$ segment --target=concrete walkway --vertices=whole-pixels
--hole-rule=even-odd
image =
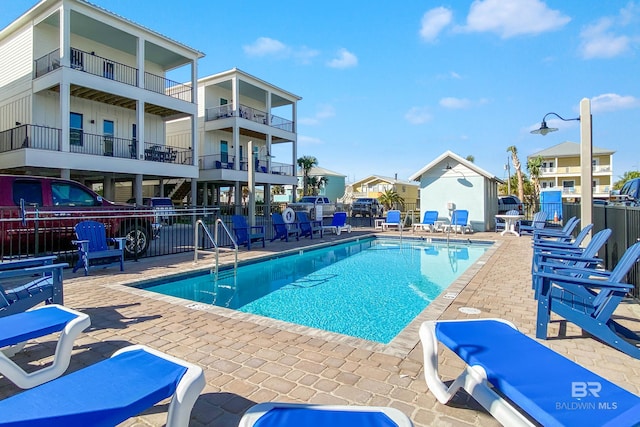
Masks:
[[[536,304],[532,297],[530,271],[531,249],[530,238],[477,232],[464,238],[496,241],[495,245],[469,270],[445,292],[455,299],[439,297],[388,346],[241,313],[150,293],[126,286],[130,282],[152,279],[211,266],[211,256],[203,257],[195,267],[192,253],[125,263],[125,272],[119,272],[117,267],[92,271],[88,278],[65,270],[65,304],[91,315],[92,326],[76,343],[70,369],[74,371],[108,357],[116,350],[130,344],[145,344],[204,367],[207,384],[192,412],[191,426],[235,426],[246,409],[255,403],[273,400],[327,404],[371,405],[392,406],[406,413],[417,426],[492,426],[498,423],[463,392],[458,393],[453,404],[441,405],[427,389],[422,372],[422,351],[416,330],[422,321],[436,318],[499,317],[512,321],[526,334],[534,337]],[[560,322],[554,322],[550,328],[550,339],[542,343],[634,393],[640,394],[640,362],[582,334],[575,326],[567,325],[565,335],[558,338]],[[25,351],[14,358],[22,365],[36,367],[49,362],[56,342],[46,339],[39,345],[28,345]],[[267,244],[266,248],[240,251],[242,260],[320,243],[318,239],[296,242]],[[131,426],[164,426],[167,406],[165,402],[122,425]],[[640,308],[629,301],[615,312],[634,330],[640,330]],[[454,355],[443,349],[440,355],[444,379],[453,379],[463,366]],[[324,236],[323,242],[367,235],[374,230],[360,229],[350,234]],[[13,384],[0,376],[0,398],[20,392]],[[463,306],[479,309],[481,314],[469,315],[459,311]],[[443,238],[442,234],[419,233],[423,236]]]

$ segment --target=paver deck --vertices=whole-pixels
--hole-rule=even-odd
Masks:
[[[407,414],[417,427],[436,425],[459,426],[491,426],[499,424],[462,391],[451,405],[441,405],[427,389],[422,372],[422,351],[416,328],[423,320],[440,318],[499,317],[512,321],[529,336],[534,336],[536,305],[532,296],[530,271],[531,245],[529,237],[501,236],[495,233],[476,233],[462,238],[492,240],[497,243],[469,270],[433,303],[388,346],[210,306],[151,293],[125,286],[130,282],[150,279],[210,266],[211,258],[206,256],[194,267],[192,253],[127,262],[123,273],[114,268],[92,271],[88,277],[65,271],[65,304],[90,315],[93,324],[76,342],[70,367],[70,372],[104,359],[128,344],[145,344],[204,367],[207,384],[192,412],[191,426],[235,426],[246,409],[255,403],[274,400],[325,404],[380,405],[395,407]],[[550,326],[550,339],[542,343],[634,393],[640,394],[640,362],[587,336],[574,326],[556,322]],[[267,244],[265,249],[239,252],[242,259],[324,242],[369,234],[373,229],[359,229],[353,233],[297,242]],[[25,367],[50,363],[55,342],[45,340],[43,346],[28,345],[15,359]],[[122,424],[126,426],[164,426],[166,407],[165,402]],[[640,306],[628,301],[615,312],[634,330],[640,330]],[[457,376],[462,365],[449,350],[441,350],[441,373],[450,379]],[[0,399],[21,391],[0,376]],[[458,310],[464,307],[477,308],[480,314],[470,315]],[[443,237],[442,234],[416,233],[426,237]]]

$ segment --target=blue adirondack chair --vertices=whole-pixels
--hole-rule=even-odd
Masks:
[[[288,242],[290,236],[294,236],[299,241],[300,230],[295,223],[290,224],[286,224],[281,214],[275,213],[271,215],[274,229],[274,236],[271,240],[271,243],[277,239],[284,240]]]
[[[640,337],[636,333],[616,322],[611,316],[627,293],[633,289],[633,285],[621,283],[640,256],[640,242],[628,248],[614,269],[610,272],[591,269],[565,268],[546,266],[536,273],[540,280],[541,287],[538,302],[536,338],[547,339],[547,330],[551,312],[555,313],[578,326],[595,337],[615,348],[635,358],[640,359],[640,348],[629,341],[640,342]],[[591,279],[590,276],[600,276],[604,279]]]
[[[265,226],[249,226],[246,221],[245,217],[240,215],[232,215],[232,226],[236,239],[237,245],[245,245],[249,251],[251,248],[251,243],[262,241],[262,247],[265,247]]]
[[[529,223],[520,220],[518,226],[520,235],[526,234],[527,235],[533,235],[534,230],[544,228],[546,224],[547,212],[541,211],[534,214],[533,220]]]
[[[71,242],[77,245],[78,249],[78,261],[73,269],[74,274],[78,269],[83,267],[86,275],[88,275],[88,269],[92,266],[100,265],[105,266],[115,263],[120,263],[120,271],[124,271],[124,246],[125,238],[107,238],[104,224],[96,221],[82,221],[74,226],[77,239]],[[116,244],[110,248],[109,243]]]
[[[596,258],[599,251],[606,242],[612,233],[612,229],[604,229],[594,235],[589,244],[585,247],[575,247],[568,245],[564,247],[558,246],[534,246],[534,251],[532,265],[532,286],[535,292],[535,298],[538,299],[539,294],[541,287],[540,278],[535,275],[543,266],[586,269],[596,268],[603,260]],[[584,278],[584,275],[579,276]]]
[[[581,220],[574,216],[569,219],[561,230],[549,228],[533,229],[533,236],[534,242],[538,240],[547,239],[551,239],[560,242],[566,242],[572,240],[572,235],[573,231],[580,221]]]
[[[320,237],[323,238],[323,230],[322,221],[316,220],[311,221],[308,217],[306,212],[301,211],[296,214],[298,221],[298,225],[300,229],[300,236],[303,237],[307,236],[313,239],[314,233],[319,233]]]

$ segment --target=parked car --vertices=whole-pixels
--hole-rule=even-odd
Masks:
[[[523,205],[519,198],[513,195],[509,195],[505,196],[499,196],[498,201],[498,214],[502,215],[511,210],[517,210],[521,216],[524,214]]]
[[[178,217],[172,200],[167,197],[144,197],[141,205],[136,205],[136,198],[131,198],[126,203],[138,206],[142,206],[146,208],[151,209],[155,212],[156,222],[161,222],[169,225],[173,225]]]
[[[383,207],[380,203],[377,198],[357,198],[352,202],[351,207],[351,217],[355,217],[360,214],[363,217],[376,217],[382,215]]]
[[[617,195],[611,197],[614,204],[621,204],[629,206],[640,206],[640,178],[634,178],[625,182]]]
[[[156,237],[161,226],[152,215],[139,214],[129,205],[117,204],[107,200],[82,184],[74,181],[56,178],[29,176],[0,175],[0,233],[2,241],[0,257],[68,251],[75,248],[71,241],[75,239],[74,225],[83,220],[90,219],[104,223],[109,237],[125,237],[125,256],[141,256],[148,248],[151,240]]]
[[[303,196],[298,202],[290,203],[286,206],[297,212],[300,211],[306,212],[311,219],[316,219],[316,212],[321,208],[323,217],[332,217],[337,210],[336,204],[331,202],[327,197],[321,196]]]

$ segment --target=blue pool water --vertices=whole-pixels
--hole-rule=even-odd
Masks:
[[[215,275],[207,273],[167,282],[141,285],[146,290],[228,308],[387,344],[432,301],[475,261],[487,249],[486,245],[431,243],[423,241],[370,238],[239,266],[236,276],[232,270],[221,270],[216,281]]]

